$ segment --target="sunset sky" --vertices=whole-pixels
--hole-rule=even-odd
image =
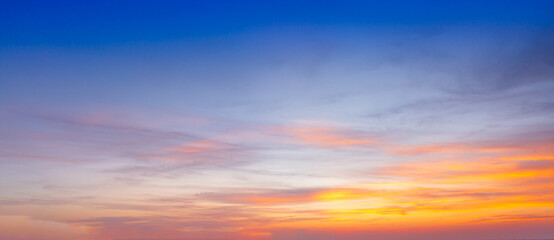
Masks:
[[[554,1],[205,1],[0,1],[0,240],[461,240],[554,239]]]

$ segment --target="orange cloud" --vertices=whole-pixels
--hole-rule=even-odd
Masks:
[[[240,146],[211,140],[197,140],[199,141],[194,141],[175,147],[167,148],[158,153],[147,154],[138,156],[143,159],[153,159],[171,162],[184,162],[201,161],[214,162],[228,160],[232,152],[232,156],[236,157],[243,153]]]
[[[365,189],[353,188],[331,188],[327,189],[316,189],[294,190],[279,190],[255,192],[249,192],[235,193],[231,196],[225,198],[232,201],[236,201],[250,204],[269,205],[287,204],[296,203],[326,202],[352,200],[365,197],[374,196],[377,192]]]
[[[201,140],[203,141],[199,141],[188,143],[184,145],[178,147],[172,148],[169,150],[182,153],[195,154],[210,153],[214,152],[219,151],[223,149],[229,148],[229,146],[213,141]]]
[[[506,150],[505,152],[488,152],[475,158],[465,159],[463,154],[448,160],[429,160],[389,165],[371,174],[388,180],[384,182],[362,183],[345,186],[339,186],[323,189],[287,190],[275,190],[239,193],[230,198],[231,202],[244,204],[246,206],[257,206],[259,213],[275,216],[274,210],[279,207],[289,214],[294,214],[299,219],[290,219],[286,222],[269,222],[265,227],[309,227],[315,225],[327,227],[331,229],[368,229],[364,222],[371,222],[373,226],[385,228],[393,226],[397,228],[433,225],[457,226],[474,222],[501,221],[553,221],[551,215],[545,213],[554,213],[554,158],[548,154],[536,154],[526,155],[519,151]],[[306,208],[314,211],[305,213]]]
[[[432,144],[411,146],[407,146],[391,144],[387,144],[386,151],[393,154],[398,155],[404,155],[409,156],[422,154],[429,153],[464,153],[462,152],[471,153],[503,153],[516,151],[522,149],[517,147],[503,146],[477,146],[469,144]]]
[[[35,219],[25,216],[6,216],[0,215],[0,239],[23,239],[46,240],[52,239],[69,240],[76,240],[87,239],[88,229],[84,227],[74,226],[66,223],[55,221]]]
[[[366,146],[377,143],[375,139],[367,137],[366,134],[346,131],[338,128],[314,126],[312,127],[273,127],[272,129],[288,134],[294,139],[304,144],[320,147],[333,148],[359,146]]]

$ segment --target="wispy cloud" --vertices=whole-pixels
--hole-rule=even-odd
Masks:
[[[14,130],[2,133],[13,140],[8,144],[14,146],[10,149],[6,148],[2,150],[3,158],[12,158],[47,161],[61,161],[74,162],[115,158],[122,158],[140,161],[144,160],[178,162],[219,161],[231,160],[231,155],[239,155],[247,149],[236,144],[222,142],[216,139],[213,140],[190,133],[179,131],[171,131],[146,127],[140,127],[130,124],[118,123],[106,118],[83,119],[82,117],[50,112],[28,114],[15,115],[20,121],[35,125],[30,129]],[[33,143],[42,143],[33,148]],[[59,149],[53,152],[51,148]],[[72,154],[78,151],[82,154]],[[21,149],[25,144],[26,150]]]
[[[278,127],[270,127],[273,131],[281,132],[289,136],[298,143],[312,146],[328,148],[362,147],[371,147],[371,145],[377,142],[376,139],[370,137],[370,134],[361,132],[351,131],[337,127],[321,126],[280,126]]]

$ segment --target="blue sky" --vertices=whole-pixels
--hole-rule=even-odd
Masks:
[[[453,25],[473,26],[478,25],[517,26],[548,26],[552,24],[552,3],[548,1],[455,1],[451,2],[437,1],[392,1],[385,3],[374,1],[282,1],[275,2],[265,1],[204,1],[200,2],[186,1],[169,1],[158,4],[146,1],[119,1],[115,2],[103,1],[86,2],[58,1],[45,2],[35,1],[5,1],[2,14],[2,45],[29,46],[75,46],[80,47],[141,42],[150,43],[216,36],[228,36],[270,27],[366,26],[426,26],[445,27]]]
[[[544,238],[552,235],[554,160],[554,68],[553,27],[554,5],[552,1],[397,1],[385,3],[374,1],[180,1],[170,2],[122,1],[68,2],[4,1],[0,13],[0,239],[271,239],[405,239],[408,232],[412,238],[437,239],[447,234],[465,239]]]

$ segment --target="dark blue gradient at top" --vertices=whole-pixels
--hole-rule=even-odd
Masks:
[[[413,26],[430,25],[437,26],[460,25],[550,26],[553,22],[554,1],[315,1],[78,1],[2,1],[0,9],[0,44],[4,46],[25,45],[51,45],[55,46],[113,44],[142,41],[151,42],[230,34],[269,27],[312,26]]]

